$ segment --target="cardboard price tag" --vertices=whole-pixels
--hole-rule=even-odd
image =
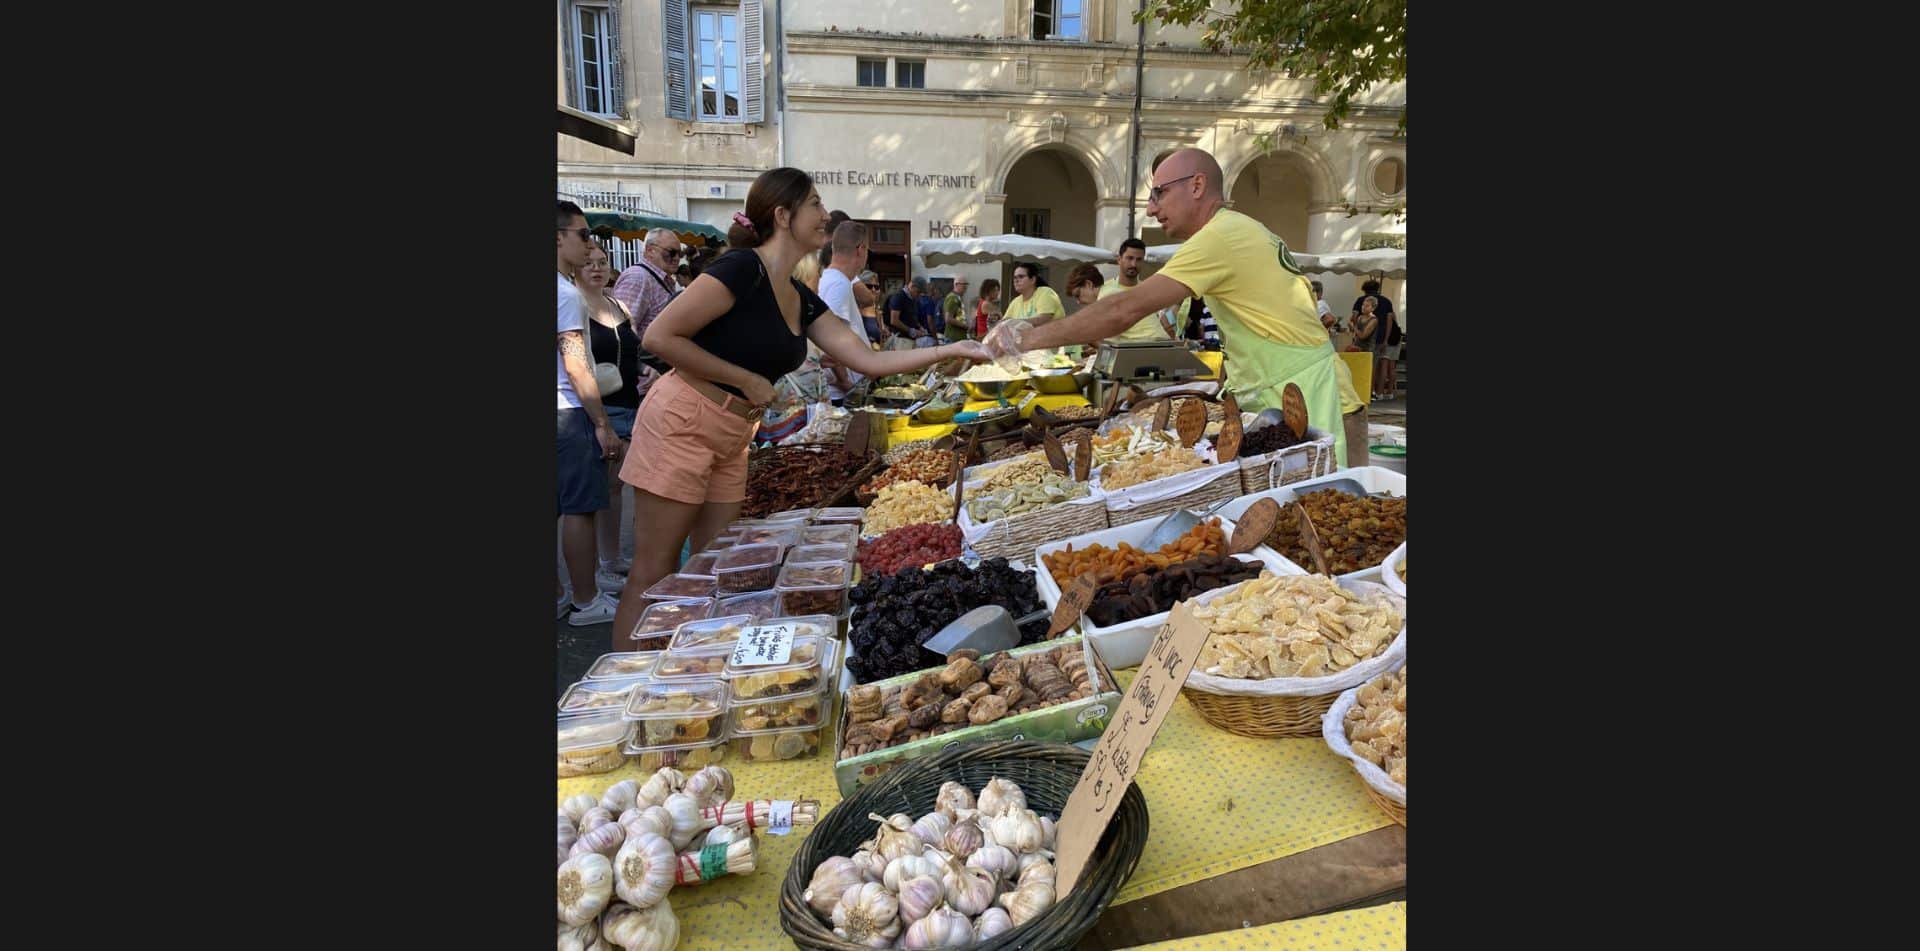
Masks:
[[[1098,588],[1094,574],[1082,574],[1069,584],[1055,610],[1049,629],[1049,637],[1056,637],[1073,625],[1082,615],[1091,602]]]
[[[1207,415],[1204,402],[1197,399],[1180,400],[1176,421],[1176,431],[1183,446],[1192,447],[1204,433],[1207,421]]]
[[[1258,546],[1271,534],[1280,514],[1280,507],[1277,501],[1271,498],[1264,498],[1257,501],[1236,519],[1234,532],[1227,549],[1228,554],[1239,554],[1247,552]]]
[[[1314,564],[1314,571],[1325,576],[1330,574],[1328,565],[1320,539],[1304,506],[1295,501],[1292,506],[1297,520],[1300,541],[1307,550]]]
[[[845,448],[857,457],[866,458],[871,452],[870,431],[872,414],[864,412],[855,412],[849,421],[844,438]]]
[[[1042,428],[1042,435],[1043,448],[1047,459],[1052,468],[1057,472],[1064,475],[1069,473],[1067,457],[1058,439],[1049,428]]]
[[[1296,438],[1303,438],[1310,422],[1303,394],[1296,384],[1288,383],[1283,390],[1282,409],[1284,419]]]
[[[1099,421],[1103,422],[1112,415],[1118,405],[1122,390],[1120,384],[1114,383],[1109,385],[1109,387],[1105,396]]]
[[[792,644],[797,630],[797,625],[790,623],[750,627],[743,630],[735,646],[731,660],[734,666],[755,666],[783,664],[790,660]]]
[[[1076,444],[1074,477],[1078,481],[1085,482],[1091,478],[1091,468],[1093,456],[1092,438],[1080,439]],[[1091,433],[1086,434],[1091,438]]]
[[[1209,634],[1208,624],[1193,617],[1191,602],[1182,601],[1176,607],[1151,644],[1133,682],[1095,748],[1059,818],[1056,854],[1056,895],[1064,896],[1072,890],[1125,792],[1132,783],[1150,743],[1177,700],[1179,692]]]

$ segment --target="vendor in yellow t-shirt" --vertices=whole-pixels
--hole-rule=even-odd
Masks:
[[[1212,156],[1201,149],[1181,149],[1155,168],[1147,209],[1171,238],[1184,242],[1163,270],[1128,292],[1101,299],[1072,316],[1039,326],[1012,320],[1003,322],[984,342],[996,356],[1075,343],[1090,343],[1126,331],[1142,318],[1190,297],[1202,297],[1219,326],[1228,367],[1227,384],[1243,410],[1254,412],[1279,407],[1286,383],[1298,385],[1306,401],[1310,424],[1335,436],[1337,459],[1346,460],[1348,446],[1336,357],[1320,320],[1311,287],[1279,239],[1249,216],[1225,209],[1221,170]]]
[[[1040,326],[1065,315],[1064,305],[1057,292],[1049,286],[1041,275],[1037,263],[1023,262],[1015,264],[1012,277],[1014,293],[1001,322],[1024,321],[1033,326]],[[1062,351],[1077,362],[1081,356],[1081,348],[1075,347]]]
[[[1121,244],[1118,256],[1120,274],[1115,280],[1105,282],[1098,294],[1100,299],[1130,290],[1139,284],[1139,271],[1145,259],[1146,247],[1143,241],[1137,238],[1128,238]],[[1107,338],[1108,342],[1163,342],[1173,339],[1174,333],[1171,321],[1164,316],[1164,312],[1155,312],[1137,321],[1120,334]]]

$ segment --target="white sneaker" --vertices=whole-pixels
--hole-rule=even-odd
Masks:
[[[631,560],[621,559],[617,559],[611,562],[601,562],[601,570],[606,571],[611,571],[620,575],[625,575],[630,572],[632,565]]]
[[[572,592],[571,587],[564,589],[558,600],[556,619],[563,618],[572,610]]]
[[[572,605],[572,614],[566,619],[571,626],[589,626],[612,621],[619,606],[617,599],[603,591],[584,606]]]
[[[613,573],[604,565],[597,570],[595,578],[596,585],[600,592],[612,594],[616,597],[624,588],[627,580],[624,574]]]

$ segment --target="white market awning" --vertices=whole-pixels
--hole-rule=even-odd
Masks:
[[[1370,275],[1378,273],[1389,279],[1406,279],[1406,252],[1402,250],[1382,248],[1362,251],[1332,252],[1317,255],[1298,251],[1291,252],[1294,259],[1305,272],[1353,275]],[[1169,244],[1150,247],[1147,251],[1147,262],[1164,265],[1182,245]]]
[[[932,266],[973,263],[1033,261],[1045,266],[1084,263],[1113,263],[1117,260],[1113,252],[1105,249],[1058,240],[1035,238],[1014,234],[1005,234],[957,239],[926,239],[915,242],[912,253]]]

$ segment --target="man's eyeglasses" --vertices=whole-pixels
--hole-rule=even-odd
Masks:
[[[1167,191],[1174,185],[1194,177],[1200,173],[1196,173],[1168,182],[1163,185],[1150,186],[1149,193],[1150,201],[1158,202]]]
[[[578,229],[556,228],[560,232],[573,234],[585,241],[591,240],[591,231],[587,228],[583,227]]]

